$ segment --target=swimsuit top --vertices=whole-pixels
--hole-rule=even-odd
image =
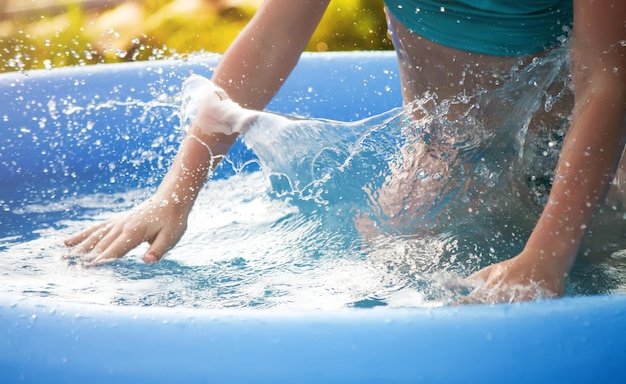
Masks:
[[[546,50],[559,45],[570,29],[573,21],[573,0],[384,0],[388,11],[410,30],[428,39],[440,44],[467,51],[498,56],[519,56]]]

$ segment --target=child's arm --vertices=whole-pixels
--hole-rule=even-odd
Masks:
[[[263,109],[273,97],[289,75],[300,57],[322,17],[330,0],[266,0],[260,7],[254,17],[228,49],[218,66],[212,79],[214,83],[223,88],[231,98],[243,107],[258,110]]]
[[[613,179],[624,148],[626,103],[626,2],[619,0],[576,0],[574,4],[574,30],[572,50],[575,102],[571,125],[565,139],[548,202],[521,254],[507,261],[493,265],[480,271],[470,278],[485,281],[483,285],[470,295],[470,301],[515,301],[563,295],[565,279],[575,261],[581,240],[604,199]]]
[[[88,253],[94,264],[121,257],[144,241],[151,244],[143,259],[148,262],[156,262],[179,241],[186,228],[189,212],[210,171],[228,151],[237,136],[237,132],[229,133],[222,124],[230,125],[230,121],[219,121],[223,116],[215,116],[214,103],[201,103],[176,157],[171,167],[154,196],[137,207],[105,223],[91,227],[65,240],[66,246],[76,246],[75,252],[79,254]],[[246,108],[261,109],[270,101],[293,69],[321,18],[330,0],[266,0],[250,22],[229,48],[217,67],[212,80],[224,89],[230,98]]]

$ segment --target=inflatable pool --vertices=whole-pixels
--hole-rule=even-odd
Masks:
[[[173,382],[250,383],[519,383],[550,382],[585,383],[626,383],[626,295],[568,297],[556,300],[508,305],[420,308],[385,308],[324,310],[167,308],[158,306],[117,306],[58,299],[26,291],[0,291],[0,382],[168,383]],[[191,72],[209,76],[216,56],[169,61],[107,65],[0,75],[0,223],[0,250],[9,242],[27,241],[59,219],[21,208],[25,203],[56,204],[61,195],[111,191],[144,186],[160,174],[175,150],[178,137],[172,127],[176,124],[166,112],[150,112],[179,93],[182,82]],[[395,58],[392,52],[306,54],[269,109],[277,112],[347,121],[373,116],[401,105]],[[230,154],[233,158],[249,156],[241,144]],[[231,172],[225,166],[214,177],[224,177]],[[73,215],[68,210],[55,215]]]

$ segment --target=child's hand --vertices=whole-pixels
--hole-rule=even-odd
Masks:
[[[65,246],[76,247],[72,252],[73,255],[80,256],[91,266],[100,264],[123,256],[128,252],[145,241],[151,245],[143,257],[145,262],[156,262],[179,241],[186,229],[187,223],[188,211],[174,203],[166,200],[158,201],[155,196],[129,211],[104,223],[93,226],[65,240]]]
[[[185,84],[182,117],[189,130],[189,137],[183,141],[173,164],[153,197],[134,209],[108,222],[91,227],[65,240],[67,246],[76,247],[72,254],[81,255],[91,266],[124,256],[128,252],[144,242],[148,242],[150,246],[144,257],[145,262],[156,262],[179,241],[186,229],[188,215],[200,189],[204,184],[210,171],[228,151],[237,134],[242,133],[257,119],[259,112],[244,109],[227,97],[226,93],[207,79],[193,75]]]
[[[566,276],[553,254],[551,259],[534,250],[524,250],[521,254],[508,260],[486,267],[468,278],[476,287],[468,296],[461,300],[459,304],[499,303],[516,302],[558,297],[563,296]]]

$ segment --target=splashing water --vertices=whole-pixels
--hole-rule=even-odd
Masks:
[[[522,188],[526,194],[542,195],[539,191],[532,191],[525,179],[534,168],[551,169],[556,156],[548,156],[541,162],[524,154],[528,146],[549,147],[527,132],[534,114],[541,108],[548,87],[562,80],[565,56],[561,54],[532,64],[502,88],[489,93],[479,93],[462,101],[447,101],[437,105],[429,94],[406,108],[400,108],[367,120],[351,123],[287,118],[274,115],[265,115],[246,134],[244,139],[259,158],[262,166],[269,174],[274,196],[287,198],[303,212],[321,215],[326,222],[334,222],[340,228],[351,228],[362,224],[369,240],[389,236],[393,238],[456,237],[473,227],[483,236],[495,228],[497,217],[506,213],[507,217],[501,220],[526,229],[535,219],[541,204],[530,205],[518,196]],[[465,104],[461,117],[449,120],[449,103]],[[525,233],[516,234],[518,243],[524,239]]]
[[[133,251],[126,258],[92,270],[58,261],[66,251],[60,244],[64,237],[140,202],[152,193],[148,187],[113,193],[92,192],[66,197],[55,206],[31,200],[11,213],[53,217],[55,221],[28,240],[8,234],[0,240],[0,263],[5,291],[90,302],[141,305],[209,307],[283,307],[316,308],[440,305],[456,298],[459,279],[487,265],[515,254],[526,239],[549,191],[551,174],[568,119],[565,111],[556,122],[536,118],[568,98],[566,52],[557,51],[519,71],[501,89],[438,102],[429,94],[411,104],[365,120],[349,123],[263,113],[243,139],[257,156],[262,172],[237,172],[235,176],[210,181],[199,197],[189,220],[189,229],[180,243],[156,266],[140,262],[145,246]],[[599,264],[582,263],[574,272],[568,288],[571,295],[625,291],[626,269],[620,252]],[[626,248],[614,237],[610,252]],[[463,111],[453,115],[450,108]]]

